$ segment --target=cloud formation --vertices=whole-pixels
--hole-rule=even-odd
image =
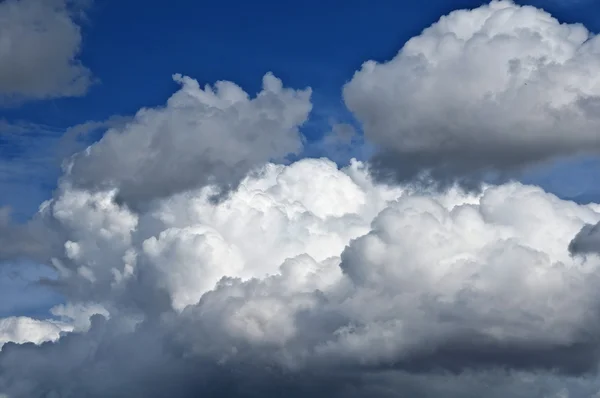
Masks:
[[[26,100],[35,100],[71,96],[80,96],[86,93],[93,80],[90,70],[84,66],[78,58],[81,48],[82,37],[80,28],[76,21],[85,1],[61,0],[6,0],[0,3],[0,104],[19,102]]]
[[[249,397],[274,391],[275,384],[287,391],[329,391],[336,397],[354,388],[357,395],[373,390],[371,396],[393,396],[393,388],[412,388],[423,397],[442,387],[422,381],[426,373],[443,384],[452,381],[462,386],[454,396],[463,396],[468,378],[501,380],[508,377],[499,370],[506,368],[542,379],[553,373],[579,375],[596,370],[598,347],[597,286],[600,260],[571,257],[567,244],[584,225],[600,221],[598,208],[564,201],[535,187],[514,183],[488,187],[478,196],[455,189],[440,194],[419,194],[407,188],[376,184],[365,165],[357,161],[341,171],[327,159],[306,159],[287,166],[267,164],[249,176],[221,202],[210,201],[212,186],[191,190],[158,200],[141,213],[115,203],[116,190],[92,193],[64,184],[54,199],[43,206],[40,217],[63,237],[62,249],[49,259],[60,275],[56,285],[74,305],[92,302],[106,309],[111,318],[93,317],[89,332],[66,335],[56,343],[39,346],[7,346],[0,355],[0,389],[12,397],[39,396],[52,390],[59,396],[160,396],[167,393],[183,396],[230,394]],[[382,385],[352,384],[351,379],[364,380],[383,378]],[[324,375],[334,380],[327,390]],[[149,384],[140,383],[141,378],[155,380]],[[443,370],[457,374],[443,376]]]
[[[372,163],[379,175],[408,180],[424,176],[442,183],[480,178],[487,171],[511,172],[525,166],[554,158],[588,152],[597,152],[600,148],[600,120],[597,115],[600,93],[600,39],[580,24],[562,24],[548,13],[530,6],[519,6],[510,1],[496,1],[472,10],[454,11],[408,41],[391,61],[380,63],[368,60],[344,88],[344,102],[363,124],[366,138],[380,148]]]
[[[181,89],[170,97],[165,107],[140,110],[132,121],[123,127],[109,130],[100,141],[75,157],[69,168],[69,180],[75,185],[88,189],[118,188],[120,200],[135,206],[159,197],[163,197],[208,184],[215,184],[225,188],[236,185],[251,169],[272,160],[279,160],[292,153],[297,153],[303,147],[298,127],[305,122],[311,109],[310,90],[294,90],[283,87],[281,80],[269,73],[263,77],[263,90],[253,99],[236,84],[225,81],[217,82],[214,88],[208,85],[202,90],[197,80],[175,74],[174,79],[181,84]]]
[[[41,281],[62,294],[68,303],[53,308],[49,320],[13,317],[0,320],[0,393],[8,397],[262,397],[267,395],[349,397],[587,397],[599,396],[600,326],[599,307],[600,255],[576,256],[573,242],[600,220],[600,205],[564,201],[540,188],[515,182],[484,186],[475,194],[450,183],[442,190],[417,189],[412,185],[380,182],[382,151],[373,163],[353,160],[343,169],[329,159],[303,159],[286,165],[276,162],[302,149],[301,127],[311,110],[310,91],[285,88],[280,80],[267,73],[262,90],[254,99],[232,82],[221,82],[203,89],[191,77],[174,76],[182,86],[163,107],[140,110],[128,123],[111,128],[101,140],[70,158],[52,198],[41,204],[36,216],[5,244],[13,248],[6,256],[27,255],[52,268],[57,277]],[[368,62],[345,88],[345,101],[365,124],[367,137],[396,155],[437,154],[416,165],[420,170],[449,165],[450,175],[506,165],[504,156],[511,152],[516,163],[526,164],[591,148],[595,120],[584,112],[592,102],[594,84],[573,94],[563,83],[549,91],[548,79],[571,79],[570,87],[578,87],[572,69],[592,71],[591,47],[596,45],[582,26],[560,26],[542,11],[497,0],[476,10],[455,12],[407,44],[395,60],[379,66]],[[354,139],[352,130],[338,126],[322,144],[340,148]],[[515,58],[511,79],[492,79],[508,60]],[[399,116],[410,99],[401,96],[403,84],[416,99],[407,119]],[[0,210],[0,237],[12,228],[7,210]],[[518,103],[525,97],[542,113],[527,115]],[[561,129],[565,120],[573,124],[568,143]],[[454,67],[463,59],[474,84],[463,73]],[[442,146],[443,133],[457,140]],[[441,124],[440,112],[453,123]]]

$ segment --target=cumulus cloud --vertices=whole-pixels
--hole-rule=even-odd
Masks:
[[[540,188],[515,182],[486,186],[474,193],[454,185],[430,191],[407,184],[382,183],[380,163],[352,161],[343,169],[329,159],[303,159],[286,165],[276,162],[303,148],[300,128],[311,110],[310,90],[291,90],[270,74],[265,75],[262,91],[252,99],[236,84],[224,81],[202,89],[194,79],[175,75],[182,86],[161,108],[143,109],[127,124],[111,128],[101,140],[69,159],[57,189],[22,232],[23,242],[32,238],[40,247],[19,249],[52,268],[57,277],[42,282],[64,295],[67,304],[54,307],[48,320],[11,317],[2,322],[3,346],[0,352],[0,393],[10,397],[258,397],[267,395],[349,397],[591,397],[600,392],[597,367],[600,360],[599,256],[574,256],[572,239],[600,221],[600,205],[564,201]],[[513,157],[523,164],[592,147],[592,116],[583,116],[585,102],[558,83],[545,104],[535,95],[527,106],[539,106],[544,117],[529,116],[518,106],[521,93],[508,102],[504,96],[549,88],[545,79],[570,77],[570,68],[590,71],[594,64],[578,62],[595,42],[582,27],[562,26],[541,11],[504,2],[494,2],[477,10],[454,13],[407,44],[395,60],[383,65],[367,64],[345,88],[346,103],[366,122],[366,135],[398,156],[404,126],[429,127],[408,141],[413,154],[436,150],[443,161],[476,149],[487,156],[464,158],[469,170],[504,165],[500,154],[517,147]],[[449,148],[438,144],[439,111],[466,104],[490,117],[456,117],[449,131],[459,140]],[[404,81],[395,77],[408,61],[419,64],[410,74],[419,78],[407,89],[418,98],[407,120],[393,105]],[[474,67],[491,58],[500,69],[506,57],[519,57],[526,48],[533,54],[514,62],[518,90],[504,80],[484,79],[492,70]],[[574,125],[569,141],[545,117],[551,114]],[[335,146],[354,140],[351,130],[339,127],[329,137]],[[466,47],[465,64],[474,84],[454,68]],[[448,32],[449,53],[437,42],[438,32]],[[442,91],[439,84],[453,72],[458,78]],[[0,227],[10,225],[7,210],[0,212]],[[474,130],[462,129],[475,120],[484,121]],[[435,168],[443,163],[424,163],[418,167]],[[457,90],[454,102],[444,102],[453,90]],[[499,106],[489,107],[487,91]],[[512,127],[525,126],[518,139]],[[593,96],[593,84],[583,93]]]
[[[299,151],[303,147],[298,127],[306,120],[311,109],[310,89],[298,90],[284,88],[281,81],[269,73],[263,78],[263,90],[252,100],[237,84],[225,81],[218,82],[214,87],[206,86],[203,90],[196,80],[178,75],[173,78],[183,86],[161,108],[140,110],[126,127],[109,130],[100,141],[75,158],[69,168],[69,180],[77,186],[88,189],[118,188],[120,200],[135,206],[158,197],[164,197],[182,191],[204,185],[215,184],[225,187],[234,186],[254,167]]]
[[[527,390],[530,377],[550,392],[559,393],[565,384],[554,379],[594,371],[598,358],[597,282],[600,261],[571,257],[567,244],[584,225],[600,221],[598,207],[564,201],[535,187],[515,183],[487,187],[478,195],[455,189],[435,194],[420,194],[406,187],[394,187],[375,183],[366,165],[357,161],[341,170],[328,159],[305,159],[288,166],[269,164],[254,171],[221,202],[211,201],[213,186],[194,189],[154,201],[146,210],[136,212],[115,202],[116,190],[91,193],[67,184],[41,210],[41,217],[63,236],[64,248],[49,260],[61,276],[57,285],[73,304],[95,302],[110,319],[92,317],[90,331],[69,334],[54,343],[41,346],[9,346],[0,353],[0,389],[12,397],[75,394],[91,396],[160,396],[168,393],[183,396],[207,395],[256,396],[280,389],[308,393],[328,391],[334,396],[393,396],[398,388],[409,389],[419,396],[434,396],[434,391],[451,391],[446,396],[464,396],[484,387],[487,378],[498,385],[497,392]],[[597,386],[589,383],[566,391],[589,391]],[[437,381],[429,386],[425,374]],[[503,374],[506,367],[516,374]]]
[[[24,100],[44,99],[68,96],[80,96],[86,93],[93,80],[90,70],[84,66],[78,58],[82,41],[81,30],[76,21],[80,12],[85,5],[85,1],[61,0],[4,0],[0,5],[0,103],[20,102]]]
[[[32,342],[38,344],[48,341],[54,341],[58,339],[62,331],[71,331],[71,328],[57,322],[36,320],[31,318],[23,317],[9,317],[0,319],[0,350],[4,344],[9,342],[20,343],[20,344]]]
[[[408,41],[392,60],[382,63],[367,61],[344,88],[344,102],[363,124],[366,138],[380,149],[372,162],[381,177],[394,177],[403,180],[426,177],[442,183],[457,180],[476,180],[489,171],[507,172],[545,160],[587,152],[597,152],[600,148],[600,120],[597,115],[600,91],[600,39],[580,24],[562,24],[548,13],[530,6],[519,6],[510,1],[495,1],[472,10],[454,11]]]

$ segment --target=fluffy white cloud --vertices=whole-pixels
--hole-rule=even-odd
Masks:
[[[63,331],[69,331],[72,329],[67,325],[57,322],[36,320],[31,318],[23,317],[9,317],[0,319],[0,350],[5,343],[12,342],[21,344],[30,342],[38,344],[48,341],[54,341],[58,339]]]
[[[214,88],[207,85],[203,90],[196,80],[178,75],[173,76],[182,86],[167,102],[165,107],[140,110],[132,121],[122,128],[110,129],[101,140],[73,159],[68,172],[70,181],[80,187],[104,189],[114,187],[119,189],[120,199],[134,205],[159,197],[165,197],[181,191],[211,184],[225,186],[236,185],[250,169],[299,151],[303,146],[298,128],[307,118],[312,106],[310,102],[310,89],[300,91],[284,88],[281,81],[269,73],[263,77],[263,90],[252,100],[237,84],[225,81],[218,82]]]
[[[260,278],[276,273],[284,260],[306,254],[320,262],[339,255],[350,240],[368,232],[370,222],[385,205],[402,193],[403,189],[374,185],[362,163],[354,162],[342,173],[333,162],[325,159],[306,159],[288,166],[269,164],[244,179],[238,188],[218,204],[211,200],[214,190],[213,186],[188,191],[157,201],[144,212],[137,213],[115,202],[117,189],[91,193],[64,183],[55,198],[41,206],[39,221],[51,229],[47,232],[63,238],[62,246],[56,245],[48,260],[61,275],[61,284],[72,295],[84,300],[114,299],[115,290],[127,294],[127,283],[150,284],[149,289],[163,288],[177,303],[174,307],[181,310],[185,305],[194,304],[223,277]]]
[[[76,58],[79,54],[82,40],[80,28],[75,20],[83,2],[67,0],[7,0],[0,3],[0,101],[9,102],[33,99],[43,99],[67,96],[79,96],[85,94],[92,81],[91,72]]]
[[[600,39],[580,24],[563,24],[544,11],[528,6],[519,6],[510,1],[496,1],[472,10],[454,11],[408,41],[397,55],[388,62],[367,61],[344,88],[344,101],[363,124],[366,137],[381,150],[373,162],[381,173],[391,172],[402,179],[410,179],[428,170],[434,178],[442,180],[476,174],[489,169],[505,171],[552,158],[600,150],[600,120],[597,115],[600,92]]]
[[[116,394],[110,385],[97,386],[102,367],[139,366],[144,376],[170,365],[178,370],[162,380],[187,380],[185,368],[190,366],[208,378],[214,365],[235,369],[250,361],[302,375],[311,369],[323,369],[324,373],[341,372],[340,361],[365,370],[393,366],[401,372],[431,372],[438,367],[450,370],[508,367],[528,372],[540,369],[577,373],[593,369],[597,361],[594,336],[598,329],[596,284],[600,275],[600,260],[571,257],[567,245],[584,225],[600,221],[597,205],[580,205],[560,199],[537,188],[516,183],[487,187],[477,196],[454,188],[444,193],[417,193],[410,189],[376,184],[363,164],[357,161],[341,171],[327,159],[306,159],[287,166],[269,164],[251,174],[221,202],[210,201],[212,187],[191,190],[158,200],[143,212],[134,212],[115,202],[116,190],[92,193],[66,185],[41,210],[41,217],[65,237],[62,252],[51,260],[61,274],[59,287],[75,303],[97,302],[108,310],[84,312],[84,321],[93,313],[110,314],[111,322],[93,324],[89,332],[60,340],[57,345],[22,352],[14,346],[0,357],[0,366],[7,375],[17,376],[8,364],[19,354],[29,363],[41,363],[60,354],[64,369],[83,366],[75,392],[100,391],[104,394]],[[21,395],[9,376],[0,379],[0,388],[19,397],[49,388],[66,395],[63,372],[48,380],[41,364],[24,382],[28,386]],[[83,365],[79,352],[101,348],[109,352],[100,363]],[[116,362],[123,343],[142,361]],[[419,377],[405,375],[407,384],[416,383]],[[258,371],[256,378],[271,377]]]
[[[76,305],[69,304],[53,307],[50,312],[56,317],[50,320],[40,320],[22,316],[18,317],[17,316],[0,319],[0,352],[5,343],[13,343],[20,344],[29,343],[40,344],[46,342],[58,340],[64,333],[77,332],[84,332],[88,330],[91,325],[90,318],[94,315],[98,314],[107,317],[109,316],[108,312],[102,307],[96,304],[80,304]]]

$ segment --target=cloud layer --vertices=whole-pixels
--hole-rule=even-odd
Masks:
[[[27,100],[46,99],[67,96],[80,96],[86,93],[93,80],[91,73],[77,58],[80,52],[82,39],[80,28],[75,21],[84,3],[83,1],[59,0],[7,0],[0,3],[0,105]]]
[[[528,6],[519,6],[510,1],[494,1],[477,9],[454,11],[408,41],[397,55],[388,62],[367,61],[344,88],[344,98],[347,105],[364,125],[365,136],[381,149],[373,162],[381,176],[392,176],[404,180],[426,175],[442,182],[481,177],[481,173],[492,170],[506,172],[541,161],[600,149],[600,120],[597,115],[600,91],[600,40],[580,24],[563,24],[544,11]]]

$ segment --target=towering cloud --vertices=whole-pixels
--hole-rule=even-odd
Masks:
[[[366,137],[381,149],[372,162],[381,176],[392,176],[404,180],[427,176],[441,182],[478,178],[486,171],[509,171],[541,161],[600,149],[598,108],[600,91],[600,40],[580,24],[562,24],[546,12],[529,6],[519,6],[510,1],[495,1],[474,10],[461,10],[450,13],[409,41],[391,61],[382,63],[368,60],[344,88],[344,101],[363,124]]]
[[[85,94],[92,81],[91,72],[77,58],[80,52],[82,39],[80,28],[75,21],[84,5],[84,1],[64,0],[5,0],[0,3],[0,104],[29,100],[53,98],[67,96],[79,96]]]

